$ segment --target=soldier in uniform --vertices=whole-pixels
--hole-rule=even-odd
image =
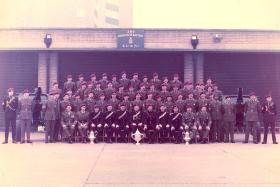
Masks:
[[[154,84],[156,89],[159,90],[160,90],[160,88],[161,84],[162,84],[160,79],[159,78],[158,73],[153,73],[153,77],[150,81],[150,84]]]
[[[117,81],[117,77],[114,73],[112,76],[112,81],[111,81],[114,89],[117,90],[119,86],[119,82]]]
[[[221,102],[222,100],[223,94],[221,90],[218,89],[218,85],[217,84],[213,84],[213,93],[214,95],[218,95],[218,98]]]
[[[144,75],[142,79],[142,83],[140,84],[144,84],[147,89],[150,85],[147,75]]]
[[[93,112],[90,115],[90,131],[94,131],[95,134],[97,138],[94,140],[96,144],[98,141],[102,136],[104,124],[104,113],[100,110],[100,106],[99,105],[95,105],[94,108]]]
[[[122,72],[121,77],[120,81],[119,79],[120,86],[121,84],[124,88],[124,90],[128,90],[129,84],[130,84],[130,80],[127,78],[127,74],[124,72]]]
[[[147,95],[150,94],[152,94],[153,99],[156,99],[159,93],[159,91],[155,89],[155,85],[151,84],[149,90],[147,91]]]
[[[54,143],[55,141],[55,132],[56,122],[59,118],[59,114],[58,112],[59,108],[58,103],[56,99],[56,92],[50,92],[50,95],[43,109],[45,125],[46,125],[45,134],[45,143]]]
[[[101,85],[101,89],[103,90],[107,88],[108,82],[109,82],[108,79],[107,73],[103,73],[102,75],[102,79],[99,81]]]
[[[141,84],[140,86],[140,90],[137,91],[137,93],[141,95],[141,100],[145,100],[147,97],[147,92],[144,84]]]
[[[116,112],[116,124],[115,135],[116,137],[120,137],[120,141],[123,142],[127,142],[127,138],[129,137],[130,129],[130,116],[129,112],[126,107],[125,103],[121,103],[120,106],[120,110]]]
[[[179,90],[179,88],[177,84],[176,83],[173,87],[172,91],[170,92],[174,102],[175,101],[176,101],[178,97],[181,93]]]
[[[173,80],[171,81],[171,85],[174,89],[175,86],[179,88],[177,89],[180,89],[182,85],[182,83],[179,79],[179,75],[178,74],[174,74]]]
[[[16,113],[18,106],[18,98],[14,96],[14,90],[13,88],[9,88],[8,91],[8,96],[4,98],[2,105],[4,111],[5,119],[5,139],[3,143],[3,144],[7,144],[8,142],[9,130],[10,125],[12,129],[12,139],[13,143],[17,143],[16,140]]]
[[[175,105],[173,108],[173,112],[171,114],[170,112],[169,123],[171,126],[171,131],[172,135],[174,138],[176,144],[179,144],[182,140],[182,134],[184,127],[183,129],[182,120],[182,113],[179,112],[179,108]]]
[[[161,88],[161,92],[160,90],[159,94],[161,97],[163,102],[164,101],[165,102],[168,95],[169,97],[170,93],[167,89],[167,85],[166,84],[162,84]]]
[[[150,92],[147,96],[147,98],[144,102],[144,110],[146,111],[149,105],[152,105],[153,109],[154,110],[155,110],[156,102],[153,98],[152,92],[151,94]]]
[[[65,111],[67,106],[72,103],[70,102],[69,98],[69,95],[66,93],[65,95],[64,93],[63,99],[60,103],[60,112],[61,114]]]
[[[193,95],[193,84],[190,82],[186,82],[185,84],[184,82],[184,87],[180,89],[181,94],[183,95],[183,99],[187,99],[189,94],[192,93]]]
[[[86,143],[88,139],[87,134],[88,136],[89,124],[89,117],[90,113],[87,111],[86,110],[86,104],[82,104],[79,111],[78,111],[76,115],[77,117],[77,128],[82,139],[82,142],[85,143]]]
[[[119,106],[120,100],[117,99],[117,95],[116,92],[113,92],[111,96],[111,99],[107,102],[111,105],[112,105],[114,111],[116,111],[117,110]]]
[[[179,110],[180,113],[184,113],[186,108],[186,102],[187,101],[183,100],[183,95],[180,93],[177,98],[175,102],[175,105],[178,106]]]
[[[169,95],[168,94],[166,102],[164,103],[166,107],[168,113],[169,111],[169,113],[173,112],[174,103],[172,99],[172,97],[173,96]]]
[[[160,108],[160,110],[157,114],[157,124],[156,129],[159,133],[160,139],[159,138],[160,143],[165,142],[165,140],[169,137],[170,133],[170,127],[171,129],[169,122],[169,114],[166,110],[166,108],[164,104],[161,104],[159,108]]]
[[[84,103],[81,99],[79,94],[76,94],[75,97],[72,102],[72,110],[75,112],[79,111],[82,104]]]
[[[118,99],[122,101],[124,96],[126,93],[124,89],[125,87],[122,85],[120,85],[118,89],[117,96]]]
[[[113,86],[112,82],[108,82],[107,86],[108,87],[104,89],[105,98],[106,100],[110,100],[113,93],[116,92],[115,88]]]
[[[197,104],[197,111],[201,111],[201,108],[204,106],[206,106],[206,108],[209,112],[209,101],[206,97],[206,95],[203,91],[200,95],[200,99],[198,99]]]
[[[125,93],[123,101],[120,102],[121,105],[125,105],[127,111],[128,110],[130,113],[132,110],[131,105],[131,101],[129,100],[129,96],[130,95],[126,94]]]
[[[145,122],[144,113],[140,110],[140,106],[138,105],[134,105],[133,108],[133,112],[131,114],[131,121],[130,119],[131,124],[130,128],[132,133],[135,133],[137,129],[142,133],[143,133],[144,126]]]
[[[213,98],[210,102],[209,109],[211,115],[212,123],[210,130],[210,141],[213,142],[218,142],[220,143],[224,141],[224,132],[222,120],[222,103],[217,99],[219,99],[218,95],[214,95],[214,100]]]
[[[91,93],[92,92],[93,94],[94,86],[93,88],[93,84],[90,80],[87,84],[87,86],[84,92],[84,99],[88,99],[87,98],[90,92]]]
[[[101,85],[100,82],[97,82],[96,85],[96,87],[93,91],[94,95],[96,100],[98,100],[103,93],[104,95],[104,91],[101,89]]]
[[[106,110],[107,102],[105,99],[105,95],[103,94],[101,94],[99,100],[96,101],[96,103],[99,107],[100,105],[100,110],[103,112]]]
[[[77,90],[76,94],[80,95],[81,100],[84,100],[85,98],[85,97],[86,92],[87,84],[85,81],[81,83],[81,87]]]
[[[63,137],[67,139],[68,141],[68,143],[72,143],[72,139],[74,135],[74,133],[75,127],[77,122],[76,115],[72,110],[72,107],[70,103],[68,103],[65,110],[62,114],[61,117],[61,121],[63,132]]]
[[[197,113],[197,119],[198,129],[200,137],[200,142],[203,143],[207,143],[208,141],[209,133],[211,126],[212,122],[211,117],[207,110],[207,108],[206,106],[202,106],[201,111]]]
[[[76,90],[80,89],[82,84],[84,81],[84,75],[82,74],[81,73],[78,77],[78,81],[76,83]]]
[[[147,111],[145,113],[145,120],[144,131],[147,136],[149,144],[153,144],[155,140],[155,136],[158,136],[158,130],[156,134],[157,117],[155,111],[153,109],[153,104],[152,106],[151,104],[147,106]]]
[[[30,139],[30,131],[32,119],[32,101],[30,97],[29,96],[29,92],[28,90],[24,90],[23,93],[23,98],[19,100],[18,104],[18,109],[20,118],[21,126],[21,143],[25,143],[25,133],[27,137],[27,143],[32,143]]]
[[[190,137],[190,139],[189,143],[192,144],[190,143],[195,143],[196,141],[197,133],[196,118],[196,114],[192,111],[192,107],[190,106],[188,107],[187,108],[186,112],[183,113],[183,119],[184,131],[189,133]]]
[[[129,86],[129,89],[127,93],[126,91],[126,95],[128,95],[130,101],[134,100],[135,98],[136,93],[134,87],[133,86]]]
[[[53,82],[52,86],[53,85],[51,89],[50,88],[50,92],[55,92],[59,95],[58,96],[60,100],[63,95],[61,94],[63,94],[62,91],[58,86],[58,82],[54,81],[56,82]]]
[[[133,108],[136,104],[137,105],[141,108],[139,109],[142,110],[144,106],[144,103],[141,99],[141,95],[138,93],[137,92],[135,100],[131,102]]]
[[[135,89],[133,90],[138,90],[140,86],[141,81],[140,81],[138,77],[138,73],[134,73],[133,76],[133,77],[130,81],[130,86],[131,86]]]
[[[249,137],[250,132],[253,131],[253,141],[256,145],[258,143],[257,138],[257,131],[259,119],[261,111],[261,107],[259,102],[254,92],[253,91],[250,95],[250,99],[245,103],[245,109],[244,107],[245,115],[246,126],[245,135],[245,141],[242,143],[248,143]]]
[[[169,80],[167,76],[165,76],[163,77],[162,86],[163,84],[166,85],[168,91],[170,91],[172,87],[170,83],[169,84]]]
[[[113,107],[112,105],[108,103],[107,107],[107,111],[104,114],[104,130],[107,137],[106,142],[108,143],[112,143],[113,132],[114,134],[116,127],[116,114],[114,110],[113,112]]]
[[[234,128],[236,120],[236,106],[232,101],[230,96],[227,96],[225,101],[222,106],[223,115],[223,119],[225,128],[225,142],[228,143],[230,138],[230,142],[232,143],[235,143],[234,136]]]
[[[276,104],[272,101],[272,97],[271,95],[267,95],[266,97],[266,101],[263,103],[262,110],[263,114],[264,130],[264,136],[262,144],[266,144],[267,142],[267,137],[269,125],[271,128],[272,138],[273,144],[278,144],[276,140],[275,129],[276,114],[277,114]]]
[[[72,90],[70,91],[75,92],[76,88],[75,89],[76,84],[74,83],[72,79],[72,75],[67,75],[67,80],[64,84],[63,91],[64,89],[64,93],[65,93],[69,90]]]
[[[209,77],[206,81],[205,90],[208,90],[210,86],[211,90],[213,87],[212,79],[210,78]]]
[[[96,73],[95,75],[94,73],[90,75],[90,79],[89,83],[91,83],[93,87],[94,90],[98,81],[97,80]]]
[[[86,107],[87,109],[90,113],[93,112],[94,106],[96,103],[96,99],[95,101],[93,92],[89,92],[88,95],[89,96],[85,99],[84,103],[86,103]]]
[[[193,112],[197,112],[197,102],[194,98],[194,97],[193,93],[189,93],[188,96],[188,97],[185,102],[186,109],[187,107],[191,107]]]

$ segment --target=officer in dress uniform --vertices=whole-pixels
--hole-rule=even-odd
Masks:
[[[96,135],[96,139],[95,140],[94,139],[95,143],[97,143],[99,139],[100,140],[103,134],[101,133],[103,133],[104,121],[103,122],[104,118],[104,113],[100,110],[100,106],[96,104],[93,111],[90,115],[90,122],[91,126],[90,127],[90,131],[94,131],[95,135]]]
[[[96,85],[95,89],[93,91],[96,101],[97,100],[101,97],[100,96],[104,94],[104,92],[101,88],[101,86],[100,82],[97,82]]]
[[[96,99],[95,101],[93,92],[89,92],[88,96],[85,100],[84,103],[86,103],[87,109],[90,113],[93,112],[94,106],[96,103]]]
[[[123,142],[127,142],[128,136],[129,138],[130,130],[130,114],[126,107],[125,103],[121,103],[119,109],[116,113],[116,126],[115,135],[117,138],[120,137],[120,141]]]
[[[158,133],[157,134],[156,131],[157,120],[155,111],[153,109],[153,105],[148,105],[147,110],[145,113],[145,122],[146,122],[144,126],[144,131],[147,136],[149,144],[153,144],[155,140],[155,136],[158,136]],[[158,130],[157,133],[158,131],[159,132]]]
[[[159,141],[160,143],[164,143],[166,141],[170,134],[170,129],[171,127],[169,123],[169,114],[166,110],[166,108],[164,104],[162,103],[159,108],[160,108],[160,110],[157,114],[157,124],[156,129],[159,133],[160,138]]]
[[[223,115],[223,119],[225,128],[225,141],[227,144],[230,140],[231,143],[235,143],[234,136],[234,130],[236,119],[236,106],[232,101],[231,97],[229,96],[227,96],[225,101],[224,102],[222,106]]]
[[[28,90],[24,90],[23,93],[23,98],[19,100],[19,104],[18,108],[20,120],[21,128],[21,143],[25,143],[25,133],[27,138],[27,143],[32,143],[30,139],[30,131],[32,119],[32,101],[30,97],[29,96],[29,92]]]
[[[144,113],[140,110],[140,106],[138,105],[134,105],[133,110],[133,112],[131,114],[131,118],[130,120],[131,124],[130,128],[132,133],[135,133],[137,129],[142,133],[144,133],[143,129],[144,129],[145,120]]]
[[[68,143],[72,143],[72,138],[74,137],[74,133],[75,127],[77,122],[76,115],[72,110],[72,107],[70,103],[68,103],[65,110],[62,114],[61,117],[61,121],[63,132],[63,137],[67,139]]]
[[[273,144],[278,144],[276,140],[275,129],[276,114],[277,114],[276,104],[272,101],[272,97],[271,95],[267,95],[266,97],[266,101],[263,103],[262,110],[263,114],[264,130],[264,136],[262,144],[266,144],[267,142],[267,137],[269,125],[271,128],[272,138]]]
[[[108,143],[112,143],[113,132],[114,134],[116,127],[116,113],[113,109],[113,107],[109,102],[107,106],[107,110],[104,114],[104,130],[107,138],[106,141]]]
[[[129,99],[129,98],[128,94],[125,94],[124,97],[123,101],[120,102],[122,103],[119,103],[125,105],[127,111],[128,110],[130,113],[132,111],[131,102]]]
[[[196,118],[196,114],[192,111],[192,107],[191,106],[187,107],[186,113],[185,111],[183,114],[183,119],[184,131],[189,133],[190,139],[189,143],[192,144],[190,143],[195,143],[196,141],[197,133]]]
[[[82,142],[85,143],[88,141],[88,136],[87,138],[89,127],[89,115],[90,115],[88,111],[86,111],[86,104],[82,104],[79,111],[78,111],[76,115],[77,117],[77,128],[82,139]]]
[[[202,106],[201,111],[197,113],[197,121],[198,129],[200,137],[200,142],[203,143],[207,143],[208,141],[209,133],[211,126],[212,122],[211,117],[207,110],[207,108],[206,106]]]
[[[257,131],[259,119],[261,111],[261,107],[259,101],[258,101],[255,93],[253,91],[250,95],[250,99],[245,103],[245,109],[244,107],[245,115],[246,126],[245,135],[245,141],[242,143],[248,143],[249,137],[250,132],[253,131],[253,143],[257,144],[258,143],[257,138]]]
[[[174,138],[176,144],[179,144],[182,140],[182,134],[184,127],[183,129],[182,120],[182,113],[179,112],[179,108],[175,105],[173,108],[173,112],[171,114],[170,112],[169,123],[171,126],[171,132]]]
[[[187,101],[183,100],[183,95],[180,93],[177,98],[175,102],[175,105],[177,105],[179,109],[179,112],[184,113],[186,108],[186,102]]]
[[[64,89],[64,93],[65,93],[69,90],[72,90],[70,91],[75,92],[76,88],[75,89],[76,85],[74,81],[73,83],[72,75],[67,75],[67,80],[64,84],[63,91]]]
[[[147,96],[147,98],[144,102],[144,110],[147,111],[148,106],[151,105],[152,105],[153,109],[154,110],[155,110],[156,102],[153,98],[152,92],[151,94],[150,92]]]
[[[96,104],[101,108],[99,109],[103,112],[106,110],[107,102],[105,99],[105,95],[103,94],[101,94],[99,100],[96,101]]]

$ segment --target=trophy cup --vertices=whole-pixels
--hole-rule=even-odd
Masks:
[[[184,141],[185,139],[186,145],[189,145],[189,141],[191,140],[190,135],[188,131],[186,131],[183,136]]]
[[[140,145],[140,143],[139,143],[142,139],[144,136],[144,134],[140,133],[141,132],[137,129],[135,133],[131,135],[132,139],[136,141],[136,145]]]
[[[90,144],[94,144],[94,141],[96,138],[95,134],[92,130],[89,135],[90,143]]]

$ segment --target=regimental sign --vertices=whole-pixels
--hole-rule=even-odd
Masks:
[[[143,49],[144,47],[144,30],[136,29],[121,29],[117,31],[117,48],[124,49]]]

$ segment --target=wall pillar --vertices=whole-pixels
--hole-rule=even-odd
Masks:
[[[43,93],[47,93],[47,68],[48,70],[47,65],[47,54],[48,56],[47,52],[39,52],[38,57],[38,87],[41,87]]]
[[[58,52],[51,52],[50,55],[49,71],[49,88],[51,88],[53,83],[58,81]]]
[[[193,64],[192,55],[191,53],[185,53],[184,56],[184,82],[193,82],[194,80],[194,68]]]

